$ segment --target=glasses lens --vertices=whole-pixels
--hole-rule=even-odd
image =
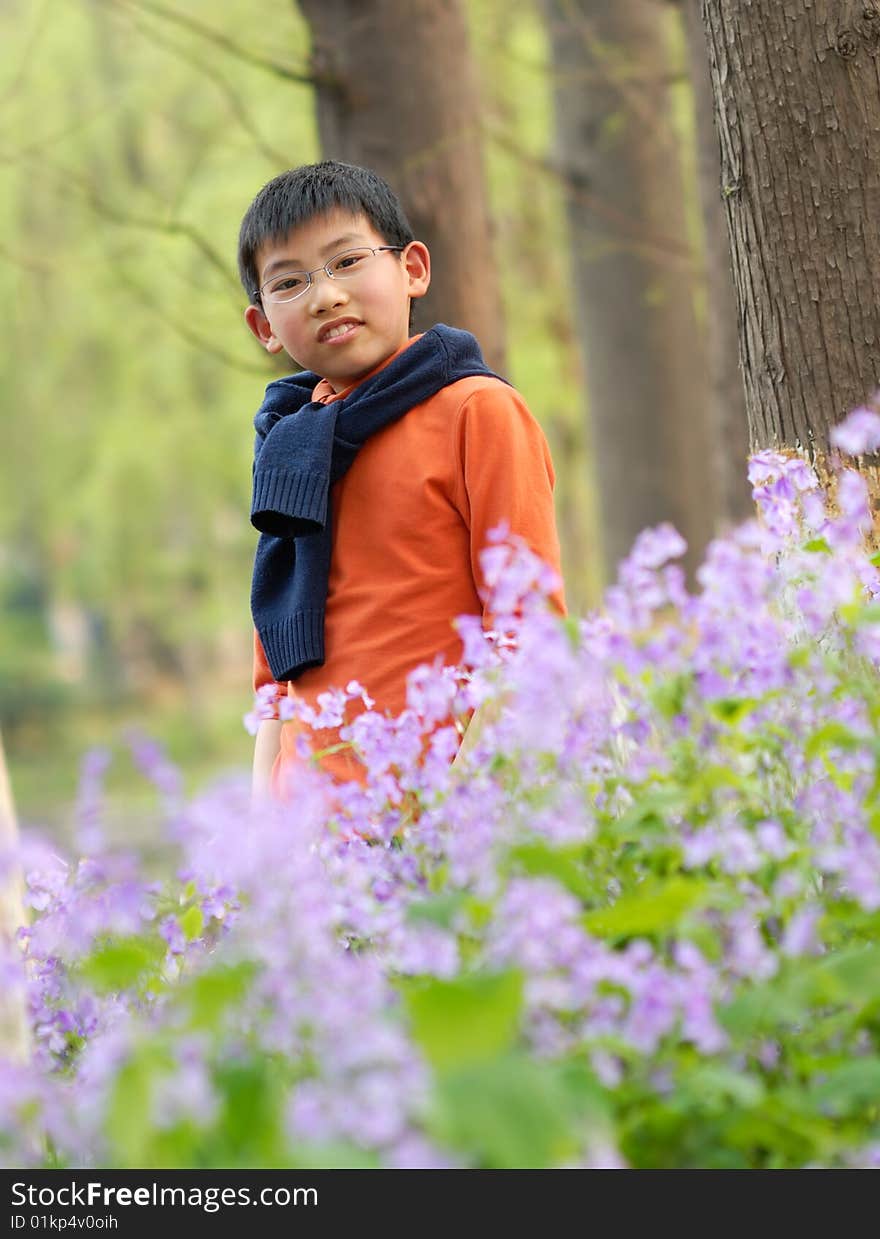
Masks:
[[[299,296],[306,291],[309,283],[309,274],[304,271],[294,271],[280,274],[268,282],[263,289],[263,296],[273,302],[283,302],[291,300]]]
[[[373,255],[373,249],[364,247],[349,250],[335,256],[328,261],[327,268],[335,279],[343,279],[353,277]]]

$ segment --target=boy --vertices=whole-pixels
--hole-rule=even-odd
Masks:
[[[271,383],[258,415],[251,522],[261,531],[252,584],[255,689],[269,685],[314,704],[320,692],[359,680],[382,710],[396,714],[405,707],[406,675],[421,662],[457,663],[462,645],[451,623],[459,614],[482,614],[480,555],[490,529],[504,521],[559,573],[559,549],[552,501],[553,470],[544,434],[516,391],[488,370],[472,335],[441,326],[410,338],[410,302],[428,292],[431,260],[426,246],[414,238],[399,202],[385,181],[368,169],[327,161],[287,171],[262,188],[242,220],[238,267],[250,300],[244,319],[254,336],[272,355],[283,350],[306,371]],[[261,722],[255,745],[254,790],[284,796],[285,772],[297,765],[297,723]],[[348,751],[324,756],[321,766],[336,779],[358,778],[360,767]],[[338,733],[317,733],[314,743],[323,750],[338,742]],[[474,278],[478,280],[480,255],[474,255]]]

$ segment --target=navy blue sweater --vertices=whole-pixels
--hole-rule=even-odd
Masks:
[[[384,368],[358,386],[347,398],[324,404],[310,400],[319,377],[308,370],[271,382],[254,420],[256,435],[251,522],[261,533],[255,557],[251,597],[253,620],[275,680],[295,680],[305,669],[324,663],[324,620],[331,554],[330,487],[348,471],[365,440],[452,382],[475,375],[493,376],[472,334],[440,324],[425,333]]]

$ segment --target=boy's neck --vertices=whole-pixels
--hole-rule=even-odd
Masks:
[[[422,333],[410,337],[397,349],[371,370],[343,388],[336,389],[328,378],[321,378],[313,392],[313,400],[324,403],[328,403],[336,399],[344,399],[360,385],[381,371],[412,344],[421,337]]]

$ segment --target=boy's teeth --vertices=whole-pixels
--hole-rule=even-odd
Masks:
[[[331,339],[346,333],[354,326],[350,323],[331,328],[327,333],[326,338]]]

